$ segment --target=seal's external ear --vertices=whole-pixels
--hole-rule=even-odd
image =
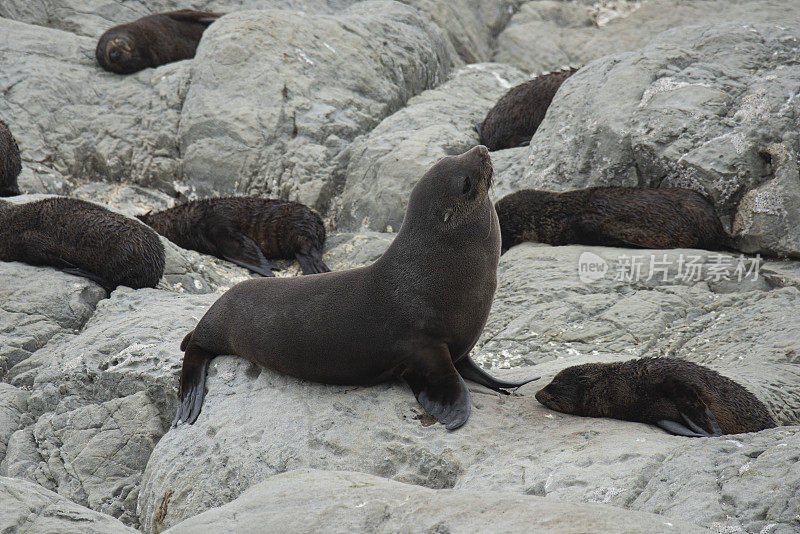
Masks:
[[[418,401],[428,413],[434,417],[449,430],[455,430],[466,422],[470,413],[470,393],[465,383],[453,365],[449,351],[446,346],[424,348],[417,353],[418,359],[404,372],[403,377],[410,386]]]

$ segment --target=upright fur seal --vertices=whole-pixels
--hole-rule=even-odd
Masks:
[[[130,74],[149,67],[153,68],[161,65],[180,60],[193,58],[203,33],[210,24],[219,18],[222,14],[185,9],[176,11],[145,16],[133,22],[119,25],[111,28],[102,35],[96,48],[96,58],[101,67],[108,71],[120,74]]]
[[[297,258],[305,275],[330,271],[322,259],[322,250],[326,235],[323,223],[319,215],[301,203],[282,200],[250,197],[228,197],[192,201],[164,211],[137,216],[138,218],[179,246],[226,259],[265,276],[273,276],[271,269],[278,268],[267,259],[281,258]]]
[[[21,171],[21,160],[18,146],[6,123],[0,120],[0,197],[18,195],[20,191],[17,182],[17,178]]]
[[[19,261],[34,265],[51,265],[67,273],[91,279],[110,291],[120,284],[134,288],[155,287],[163,273],[165,262],[164,248],[156,233],[144,225],[101,207],[78,199],[56,197],[18,205],[0,200],[0,261]]]
[[[477,127],[481,142],[491,151],[528,145],[545,116],[546,112],[562,83],[579,69],[569,68],[562,70],[544,74],[510,89],[488,113],[482,124]]]
[[[586,189],[556,193],[532,190],[523,190],[508,195],[497,202],[496,209],[501,227],[503,252],[525,240],[556,245],[577,244],[628,247],[657,248],[697,248],[709,250],[731,250],[731,240],[725,231],[713,206],[703,195],[692,190],[680,188],[649,189],[629,187],[594,187]]]
[[[469,352],[478,340],[490,310],[496,286],[496,273],[500,252],[500,237],[495,212],[487,194],[493,171],[487,148],[478,146],[463,154],[444,158],[428,170],[413,189],[402,226],[393,243],[375,263],[366,267],[305,277],[252,279],[235,285],[214,304],[180,345],[184,353],[178,409],[174,422],[194,422],[200,412],[205,392],[206,373],[210,360],[219,354],[234,354],[281,373],[322,383],[368,385],[403,377],[423,407],[450,430],[463,425],[470,413],[470,393],[463,379],[469,379],[496,390],[518,387],[527,382],[504,382],[489,376],[470,359]]]
[[[559,372],[550,384],[536,393],[536,399],[550,409],[576,415],[594,417],[608,417],[656,425],[673,434],[696,437],[753,432],[777,426],[764,404],[741,385],[710,369],[687,361],[671,358],[642,358],[619,363],[592,363],[570,367]]]

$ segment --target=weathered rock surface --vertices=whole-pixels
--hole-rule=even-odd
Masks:
[[[493,61],[510,64],[532,74],[537,74],[567,65],[582,65],[601,57],[637,49],[646,45],[658,33],[680,26],[699,24],[720,24],[728,22],[785,24],[800,16],[800,5],[795,3],[775,2],[768,0],[696,0],[688,2],[678,0],[610,1],[599,2],[587,0],[569,2],[544,0],[524,3],[498,36]]]
[[[474,124],[480,123],[499,97],[511,87],[525,80],[526,76],[516,69],[496,64],[474,64],[459,70],[444,84],[411,99],[404,108],[384,120],[368,134],[355,141],[351,146],[344,190],[340,200],[338,223],[341,229],[357,229],[361,227],[383,231],[390,227],[396,232],[401,225],[410,193],[416,183],[433,164],[444,156],[460,154],[480,142]]]
[[[238,532],[260,532],[265,524],[278,524],[287,531],[313,531],[350,532],[359,531],[382,532],[414,531],[437,532],[467,531],[478,532],[529,532],[536,530],[564,533],[585,533],[588,524],[596,532],[610,531],[622,533],[648,532],[661,533],[700,532],[699,527],[653,515],[629,511],[598,504],[577,505],[539,497],[486,492],[433,490],[360,473],[339,471],[335,472],[301,469],[272,477],[250,488],[235,501],[186,520],[167,531],[171,534],[203,532],[232,529]]]
[[[68,178],[89,181],[93,180],[124,181],[170,189],[180,172],[177,132],[180,113],[189,79],[189,62],[179,62],[127,76],[120,76],[102,71],[94,59],[95,40],[62,31],[34,26],[0,18],[0,91],[5,96],[0,101],[0,117],[9,124],[20,147],[24,168],[31,163],[41,164]]]
[[[0,477],[0,516],[0,531],[9,532],[75,534],[113,534],[120,533],[137,534],[137,530],[126,526],[118,520],[105,514],[90,510],[74,503],[59,495],[27,481],[13,478]]]
[[[179,135],[187,180],[199,194],[240,192],[259,193],[297,200],[318,209],[325,207],[337,188],[338,158],[351,140],[373,128],[379,121],[403,106],[409,98],[442,82],[448,75],[451,61],[446,39],[440,30],[416,10],[393,2],[362,2],[335,16],[311,15],[300,18],[288,11],[253,11],[232,13],[216,22],[206,32],[194,60],[192,81],[181,116]]]
[[[14,432],[20,429],[23,422],[30,423],[24,415],[27,410],[27,393],[6,383],[0,383],[0,462],[2,462],[5,456],[8,442]]]
[[[739,208],[745,210],[744,220],[765,211],[771,216],[755,225],[742,224],[736,232],[738,241],[751,244],[746,248],[781,255],[800,255],[800,231],[794,221],[800,219],[795,199],[800,198],[800,183],[795,169],[784,166],[783,178],[779,178],[765,151],[776,142],[784,146],[783,151],[793,153],[800,142],[795,105],[796,88],[800,83],[798,40],[800,32],[774,25],[731,24],[683,28],[663,33],[639,51],[604,58],[584,67],[561,87],[531,143],[528,170],[520,186],[558,191],[595,185],[633,185],[657,187],[689,187],[707,194],[728,226]],[[759,187],[758,199],[738,205],[744,195]]]

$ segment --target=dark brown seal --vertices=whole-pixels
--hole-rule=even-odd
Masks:
[[[99,206],[77,199],[56,197],[17,205],[0,200],[0,260],[24,262],[33,265],[51,265],[68,273],[91,279],[110,291],[120,284],[134,288],[155,287],[163,273],[165,262],[164,248],[157,234],[145,225]]]
[[[296,258],[305,275],[330,271],[322,259],[322,250],[326,235],[323,223],[319,215],[303,204],[284,200],[249,197],[228,197],[193,201],[159,212],[142,215],[137,217],[178,246],[226,259],[265,276],[273,276],[271,270],[278,268],[267,259],[283,258],[288,259]]]
[[[18,195],[20,191],[17,182],[17,178],[21,171],[21,160],[18,146],[6,123],[0,120],[0,197]]]
[[[752,432],[777,426],[775,421],[763,403],[741,385],[710,369],[687,361],[671,358],[642,358],[619,363],[592,363],[570,367],[559,372],[551,383],[537,393],[535,399],[552,410],[581,416],[614,418],[656,425],[674,434],[695,437]]]
[[[96,48],[96,58],[101,67],[108,71],[120,74],[130,74],[149,67],[152,68],[176,61],[193,58],[203,33],[210,24],[219,18],[222,14],[185,9],[145,16],[133,22],[119,25],[108,30],[101,37]]]
[[[522,242],[528,241],[557,245],[577,244],[607,246],[653,248],[696,248],[708,250],[731,250],[731,242],[712,204],[701,194],[692,190],[679,188],[650,189],[627,187],[594,187],[586,189],[559,193],[531,190],[523,190],[508,195],[497,202],[496,207],[501,229],[503,252]]]
[[[180,345],[184,352],[179,407],[174,421],[195,422],[205,396],[205,379],[209,361],[219,354],[234,354],[268,368],[302,379],[333,384],[369,385],[396,378],[405,379],[424,408],[451,430],[465,423],[470,413],[470,396],[464,378],[497,390],[518,387],[526,382],[504,382],[491,377],[470,360],[469,353],[479,337],[488,316],[496,286],[496,272],[500,251],[500,237],[495,212],[487,194],[493,174],[488,149],[479,145],[464,154],[441,159],[422,177],[413,190],[402,226],[393,243],[372,266],[305,277],[251,279],[236,285],[215,303]]]
[[[564,81],[577,71],[577,67],[544,74],[510,89],[488,113],[482,124],[477,127],[481,142],[491,151],[528,145],[542,121],[556,93]]]

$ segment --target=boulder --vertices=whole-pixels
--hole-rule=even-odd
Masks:
[[[794,89],[800,84],[800,68],[794,63],[800,30],[773,25],[726,24],[682,28],[665,32],[641,50],[600,59],[584,67],[562,85],[532,141],[527,172],[519,187],[560,191],[598,185],[693,188],[709,196],[727,227],[737,215],[743,222],[735,227],[737,240],[745,250],[775,255],[800,256],[800,212],[795,204],[800,196],[800,181],[791,155],[800,142],[793,104]],[[787,155],[771,157],[770,152]]]
[[[525,75],[516,69],[500,64],[475,64],[463,68],[455,73],[451,79],[438,88],[426,91],[410,100],[404,108],[388,117],[370,132],[353,143],[350,149],[344,190],[337,204],[337,224],[343,229],[367,228],[382,231],[389,229],[397,231],[401,225],[412,187],[434,163],[444,156],[460,154],[480,142],[474,124],[480,123],[498,98],[511,87],[525,80]]]
[[[448,42],[440,30],[417,10],[395,2],[361,2],[335,16],[313,15],[298,17],[295,13],[275,10],[235,12],[219,20],[206,31],[193,63],[192,83],[183,108],[178,136],[188,184],[199,194],[243,192],[290,198],[322,211],[339,187],[340,154],[355,137],[367,132],[413,96],[442,82],[449,73],[451,61]]]
[[[70,33],[0,18],[0,72],[0,91],[5,96],[0,102],[0,117],[8,123],[19,145],[24,168],[33,163],[43,165],[76,182],[100,180],[132,182],[171,190],[180,170],[177,133],[180,113],[189,79],[188,62],[178,62],[125,77],[102,71],[94,59],[95,40]]]
[[[74,502],[120,519],[126,524],[137,528],[136,504],[141,476],[151,451],[164,431],[157,410],[143,391],[130,396],[72,410],[45,414],[39,418],[32,430],[36,451],[21,447],[13,447],[3,462],[3,472],[9,476],[33,480],[55,491]],[[28,432],[23,429],[21,438],[25,438]]]
[[[777,3],[767,0],[696,0],[689,2],[678,0],[604,0],[600,2],[588,0],[568,2],[549,0],[525,2],[503,28],[497,39],[494,61],[510,64],[534,75],[569,65],[579,66],[601,57],[637,49],[644,46],[658,33],[680,26],[696,24],[718,24],[727,22],[746,23],[771,23],[784,24],[800,16],[800,5],[793,3]]]
[[[105,514],[93,511],[74,503],[55,493],[30,482],[13,478],[0,477],[0,508],[3,512],[0,516],[0,531],[7,532],[51,533],[66,534],[137,534],[137,530],[126,526],[118,520]]]
[[[542,497],[458,490],[433,490],[365,474],[352,472],[300,469],[271,477],[249,489],[233,502],[210,510],[182,522],[166,531],[170,534],[209,532],[230,529],[243,533],[261,532],[265,524],[278,524],[287,531],[394,532],[446,532],[459,531],[482,532],[529,532],[538,530],[563,533],[584,533],[588,524],[596,532],[636,533],[644,531],[656,533],[698,532],[705,530],[693,525],[655,515],[629,511],[600,504],[572,504]]]

